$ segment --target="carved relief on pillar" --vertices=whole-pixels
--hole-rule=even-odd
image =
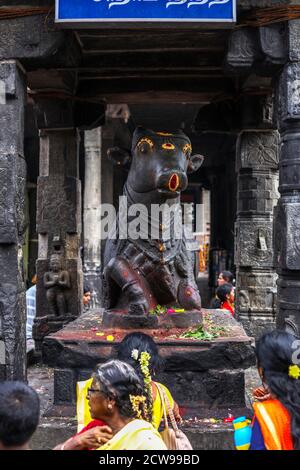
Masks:
[[[290,203],[280,204],[276,210],[275,227],[275,259],[277,266],[283,269],[288,269],[292,271],[296,271],[300,270],[300,203]]]
[[[278,189],[278,175],[268,171],[266,172],[253,171],[249,172],[239,174],[238,189],[238,200],[237,202],[239,214],[244,213],[244,215],[255,214],[272,214],[274,207],[276,204],[279,196]]]
[[[300,158],[299,154],[300,138],[300,125],[298,129],[292,128],[291,130],[287,130],[282,134],[281,143],[280,168],[280,190],[281,194],[286,194],[293,193],[300,190]]]
[[[79,243],[77,235],[63,234],[63,237],[49,234],[45,235],[47,239],[47,246],[45,246],[45,253],[40,252],[39,258],[37,262],[37,316],[34,323],[33,330],[33,336],[36,341],[37,350],[39,349],[44,336],[61,328],[67,323],[77,318],[82,310],[82,279],[81,260],[76,256],[79,252]],[[44,259],[40,257],[44,255]]]
[[[54,175],[46,177],[39,177],[38,184],[37,207],[37,231],[40,233],[50,233],[54,231],[59,233],[61,231],[71,233],[77,233],[78,229],[78,224],[80,223],[78,211],[79,183],[77,179],[72,177],[66,177],[63,175]]]
[[[71,109],[65,114],[57,115],[61,108],[57,102],[54,108],[43,102],[39,111],[44,110],[44,123],[40,117],[39,125],[43,126],[58,123],[62,128],[49,129],[40,131],[40,175],[38,179],[37,200],[37,231],[39,235],[39,251],[37,263],[37,314],[33,329],[33,336],[39,349],[44,336],[61,328],[70,321],[78,317],[82,311],[83,285],[80,252],[81,228],[81,185],[78,175],[78,132],[73,128],[68,128],[72,122]]]
[[[242,270],[238,272],[240,290],[236,300],[236,306],[240,315],[240,316],[252,314],[262,314],[265,316],[269,315],[273,317],[276,309],[276,281],[277,275],[270,271],[262,273],[258,272],[243,272]]]
[[[246,27],[234,30],[230,36],[227,55],[225,61],[225,67],[232,72],[241,73],[247,73],[253,68],[258,69],[260,73],[271,73],[286,62],[288,51],[286,44],[286,27],[284,23],[280,23],[263,26],[259,28],[254,28]]]
[[[57,254],[52,254],[50,260],[49,267],[49,271],[45,272],[43,282],[44,280],[44,286],[46,290],[46,294],[48,305],[49,310],[52,317],[61,319],[68,315],[68,309],[66,292],[71,289],[70,275],[68,271],[62,269],[61,255]]]
[[[271,221],[245,220],[240,220],[236,225],[235,250],[235,262],[239,267],[264,268],[273,268],[273,244],[272,223]]]
[[[290,276],[283,278],[280,276],[277,282],[278,286],[278,299],[277,322],[277,327],[281,329],[285,328],[288,331],[294,334],[299,335],[300,327],[299,329],[300,305],[300,290],[299,281],[296,279],[294,279]]]
[[[269,131],[265,132],[255,131],[245,131],[240,134],[237,145],[237,171],[240,169],[252,169],[267,170],[272,169],[277,170],[279,161],[278,149],[279,139],[279,135],[277,131]]]
[[[259,54],[258,47],[256,32],[254,29],[248,28],[244,28],[233,31],[230,36],[229,41],[228,50],[225,63],[227,68],[238,73],[242,72],[251,68]]]
[[[20,65],[14,60],[0,62],[0,80],[3,87],[0,99],[0,380],[26,380],[26,320],[25,289],[23,276],[22,255],[22,247],[24,228],[24,209],[26,170],[24,155],[24,110],[26,98],[26,81],[24,71]]]
[[[282,123],[289,121],[298,120],[300,119],[300,63],[288,63],[284,68],[280,78],[279,90],[278,95],[278,117]]]
[[[286,34],[286,23],[280,23],[278,24],[272,24],[265,26],[263,26],[258,29],[259,33],[259,37],[260,49],[264,57],[265,62],[269,64],[275,65],[279,64],[280,65],[284,63],[286,59],[287,55]]]
[[[5,155],[0,157],[0,243],[17,243],[16,213],[15,215],[15,193],[9,189],[14,187],[13,172],[14,160],[15,156]]]

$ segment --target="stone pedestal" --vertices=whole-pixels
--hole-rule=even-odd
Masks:
[[[276,300],[276,275],[274,271],[273,246],[273,209],[278,197],[278,132],[270,130],[250,130],[241,132],[239,136],[237,149],[238,196],[235,247],[235,261],[237,268],[236,312],[248,333],[258,336],[264,330],[274,328],[275,324]]]
[[[82,311],[83,288],[82,283],[82,267],[80,253],[81,225],[81,186],[78,173],[78,149],[79,137],[76,129],[72,127],[72,109],[64,108],[64,103],[56,102],[54,107],[45,100],[38,102],[36,113],[40,130],[40,175],[38,179],[37,204],[37,230],[39,237],[39,250],[37,264],[37,314],[33,329],[34,338],[38,349],[45,334],[60,328],[70,321],[79,316]],[[54,260],[59,266],[56,272],[52,265]],[[54,286],[50,287],[53,278]]]
[[[129,314],[123,310],[119,310],[105,311],[104,309],[102,320],[102,326],[105,328],[114,328],[124,330],[143,328],[151,329],[156,328],[164,329],[179,328],[184,328],[195,327],[202,324],[202,315],[200,311],[188,311],[184,313],[177,313],[158,315],[160,316],[148,314],[147,316]]]
[[[152,336],[157,343],[162,357],[165,361],[165,366],[163,374],[156,378],[166,384],[172,391],[173,396],[180,406],[185,408],[187,413],[191,411],[201,415],[219,411],[223,408],[241,408],[245,406],[244,375],[244,370],[255,363],[254,355],[251,345],[251,341],[241,326],[233,318],[222,311],[203,310],[204,322],[211,322],[219,327],[224,327],[226,333],[212,341],[202,341],[179,338],[180,334],[185,330],[176,328],[166,329],[143,330],[148,334]],[[55,368],[55,384],[54,399],[55,405],[59,406],[62,413],[69,409],[69,413],[74,413],[74,405],[76,400],[75,387],[77,381],[89,378],[96,364],[104,362],[116,355],[115,347],[125,335],[135,330],[106,329],[101,326],[101,312],[95,310],[84,314],[62,330],[46,337],[43,343],[43,359],[46,364]],[[110,342],[106,339],[108,335],[113,335],[114,341]]]
[[[23,147],[24,135],[24,108],[26,101],[26,78],[23,70],[16,61],[0,61],[0,198],[0,380],[26,380],[26,316],[25,289],[23,275],[23,259],[22,248],[25,229],[24,210],[26,175],[26,166]]]

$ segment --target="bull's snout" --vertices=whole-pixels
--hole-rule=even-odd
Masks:
[[[170,177],[168,183],[168,188],[172,191],[176,191],[178,188],[180,183],[179,176],[175,173],[173,173]]]
[[[175,170],[171,171],[164,172],[159,178],[158,183],[158,189],[165,190],[169,192],[171,192],[176,193],[185,189],[187,185],[187,177],[185,173],[180,170],[179,171]]]

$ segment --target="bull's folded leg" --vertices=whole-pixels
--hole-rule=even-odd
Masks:
[[[146,315],[149,309],[149,305],[146,299],[142,284],[136,273],[126,260],[120,257],[115,257],[108,264],[105,271],[105,275],[107,279],[111,278],[121,289],[123,293],[127,296],[129,302],[128,313],[134,315]]]
[[[193,285],[193,282],[188,282],[188,280],[184,280],[179,283],[178,290],[178,301],[182,307],[186,309],[187,310],[201,310],[201,300],[197,287]]]

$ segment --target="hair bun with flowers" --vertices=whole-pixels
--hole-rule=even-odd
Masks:
[[[139,356],[139,352],[138,349],[133,349],[131,353],[131,357],[135,360],[138,361]]]
[[[147,411],[148,413],[146,402],[146,398],[145,396],[135,395],[131,395],[129,396],[132,407],[132,408],[138,420],[139,419],[140,419],[147,416]]]
[[[152,401],[153,403],[152,394],[152,380],[150,372],[150,362],[151,356],[147,351],[143,351],[140,353],[138,349],[133,349],[131,353],[131,357],[136,361],[139,363],[141,371],[143,375],[144,379],[144,388],[146,393],[148,397],[149,404],[151,404],[151,409],[152,407]],[[152,417],[152,410],[148,409],[148,415],[149,413]]]

